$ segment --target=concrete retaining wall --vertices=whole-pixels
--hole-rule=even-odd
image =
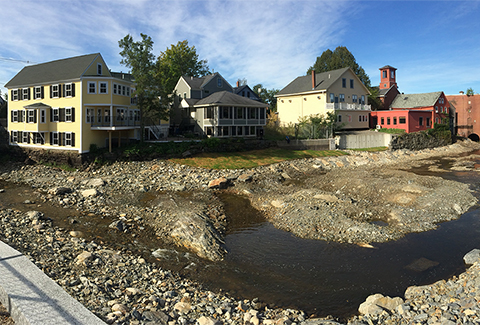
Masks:
[[[277,141],[277,146],[283,149],[298,150],[336,150],[335,139],[312,139],[310,140],[290,140],[290,143],[287,143],[287,141]]]
[[[363,148],[384,147],[388,147],[391,142],[393,137],[396,137],[396,135],[389,134],[381,132],[369,131],[360,131],[358,132],[341,134],[337,136],[339,139],[337,143],[339,149],[359,149]]]

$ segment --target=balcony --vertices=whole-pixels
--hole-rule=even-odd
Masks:
[[[131,129],[135,129],[140,127],[140,120],[138,115],[132,115],[134,114],[128,116],[124,114],[114,114],[113,116],[107,115],[95,115],[87,116],[87,123],[91,123],[91,130],[112,130]]]
[[[360,104],[352,103],[353,104],[345,103],[326,103],[326,109],[345,110],[371,110],[371,105]]]

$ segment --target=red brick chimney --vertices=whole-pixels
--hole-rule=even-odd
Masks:
[[[239,80],[237,80],[236,85],[237,89],[239,86]]]
[[[314,90],[316,86],[316,79],[315,70],[313,70],[311,71],[312,79],[312,90]]]

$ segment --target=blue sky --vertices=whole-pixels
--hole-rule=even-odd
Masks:
[[[118,41],[129,33],[138,41],[142,32],[152,37],[155,56],[179,41],[186,40],[196,48],[200,58],[208,60],[210,69],[221,73],[233,86],[238,79],[246,78],[250,86],[260,83],[265,87],[281,89],[298,76],[305,74],[307,70],[326,49],[334,50],[338,46],[346,46],[369,76],[373,85],[378,85],[380,77],[379,67],[390,65],[397,68],[397,81],[400,92],[411,93],[443,91],[447,94],[455,94],[470,87],[480,93],[480,1],[349,1],[285,0],[267,1],[253,0],[178,0],[174,1],[150,0],[64,0],[27,1],[23,0],[0,0],[2,20],[0,27],[2,38],[0,49],[0,90],[5,93],[4,85],[29,62],[40,63],[85,54],[100,52],[111,70],[128,71],[120,62]]]

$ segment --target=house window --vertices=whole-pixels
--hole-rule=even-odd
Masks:
[[[187,98],[187,94],[188,93],[184,92],[183,97],[185,100]]]
[[[353,103],[357,103],[358,98],[357,95],[352,95],[352,101]]]
[[[384,122],[384,117],[381,117],[381,125],[382,125],[386,124],[384,123],[385,121]]]
[[[64,145],[67,146],[73,146],[73,133],[69,132],[65,133],[65,141]]]
[[[43,86],[36,86],[38,87],[34,87],[34,99],[43,99],[44,97],[44,90]]]
[[[390,125],[390,117],[387,117],[387,125]]]
[[[435,119],[435,123],[439,124],[437,123],[439,123],[439,119],[437,116]]]
[[[74,85],[71,83],[69,83],[64,85],[65,92],[64,93],[65,97],[73,97],[74,95],[74,89],[73,91]]]
[[[242,134],[243,136],[243,127],[242,126],[238,126],[237,129],[237,135],[241,136]]]
[[[207,136],[213,136],[214,134],[214,128],[212,127],[205,127],[204,131]]]
[[[359,115],[359,122],[362,122],[362,115]]]
[[[223,82],[221,78],[217,78],[217,87],[221,88],[223,86]]]
[[[58,146],[59,144],[59,133],[57,132],[51,132],[51,145],[53,145]]]
[[[125,110],[121,108],[117,108],[116,112],[117,114],[116,120],[119,121],[124,121],[125,119]]]
[[[332,93],[330,93],[330,103],[334,103],[335,99],[335,95]]]
[[[98,123],[102,123],[102,110],[103,109],[99,108],[97,110],[97,121]]]
[[[106,123],[110,123],[110,111],[109,109],[105,109],[104,114],[104,120]]]
[[[394,77],[395,71],[392,70],[391,73],[391,77],[393,80]]]
[[[350,88],[353,89],[354,87],[354,80],[352,79],[350,79]]]
[[[122,95],[124,95],[125,97],[126,93],[126,86],[122,86]]]
[[[337,115],[337,122],[340,122],[338,123],[342,122],[342,117],[339,113],[339,115]]]
[[[235,111],[236,111],[235,118],[236,119],[244,119],[244,108],[242,107],[237,107]]]
[[[220,110],[220,119],[230,119],[230,107],[221,107]]]
[[[383,78],[387,78],[387,71],[384,70],[383,73]]]
[[[51,113],[52,111],[51,121],[54,122],[59,122],[59,108],[52,108],[52,109]]]
[[[423,126],[423,117],[419,117],[419,126]]]
[[[431,118],[426,118],[426,126],[429,127],[431,126]]]
[[[97,66],[97,73],[98,75],[102,75],[102,64],[98,63]]]
[[[40,123],[46,123],[46,111],[45,109],[41,109],[40,112]]]
[[[221,128],[221,135],[224,136],[228,136],[229,134],[229,127],[227,126],[225,126]]]
[[[257,109],[252,107],[253,108],[249,108],[248,111],[248,119],[256,119],[257,117],[256,118],[256,113]]]
[[[406,124],[406,117],[399,117],[399,124]]]
[[[346,78],[342,78],[342,87],[345,88],[346,88]]]
[[[94,109],[92,108],[87,108],[86,111],[86,123],[93,123],[94,121]]]
[[[214,118],[213,109],[212,107],[208,107],[204,109],[204,113],[205,119],[212,119]]]
[[[134,120],[136,121],[140,121],[140,110],[134,110]]]
[[[60,87],[57,83],[56,85],[52,85],[51,88],[51,98],[58,98],[60,97],[60,93],[59,91]]]
[[[42,144],[42,146],[45,142],[45,140],[44,133],[34,132],[36,133],[32,133],[33,137],[33,143],[36,144]]]
[[[365,103],[365,95],[361,95],[361,103],[360,104],[364,105]]]
[[[393,117],[393,125],[396,125],[397,123],[397,118],[395,117]]]
[[[11,113],[11,121],[13,122],[17,122],[19,121],[18,117],[19,113],[18,115],[19,112],[16,110],[12,110]]]
[[[339,94],[339,101],[341,102],[345,102],[345,95],[343,94]]]
[[[127,91],[126,95],[129,96],[130,96],[130,87],[127,87],[126,90]]]
[[[444,98],[439,98],[439,102],[440,104],[444,104]]]
[[[23,88],[22,91],[22,99],[25,100],[30,100],[30,88]]]
[[[254,126],[250,126],[250,135],[255,135],[256,133],[256,127]]]
[[[13,143],[17,143],[18,141],[18,131],[12,131],[11,134],[11,142]]]
[[[67,122],[71,122],[73,121],[72,114],[72,107],[66,107],[65,110],[65,121]]]
[[[99,93],[103,94],[107,94],[108,93],[107,84],[106,82],[100,82],[99,85]]]
[[[29,143],[29,132],[23,132],[22,135],[22,142],[25,143]]]
[[[97,93],[96,92],[96,83],[94,82],[88,82],[88,93],[93,94]]]
[[[36,123],[36,111],[32,109],[33,110],[27,110],[27,122],[30,123]]]
[[[18,89],[13,89],[15,90],[12,90],[11,95],[12,93],[12,101],[18,101]]]
[[[113,84],[113,94],[117,94],[117,84]]]

